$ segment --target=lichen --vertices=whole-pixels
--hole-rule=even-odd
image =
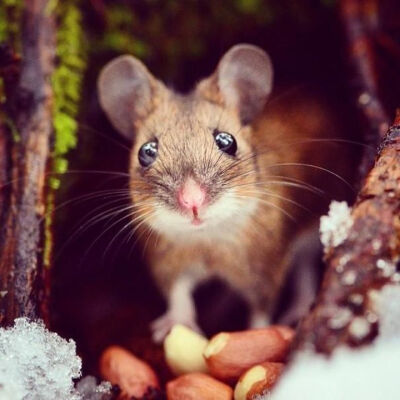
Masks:
[[[57,65],[52,75],[52,86],[54,94],[53,109],[54,142],[51,154],[51,175],[48,182],[49,186],[49,192],[47,196],[47,208],[44,231],[45,236],[44,265],[48,267],[51,261],[52,237],[51,229],[52,221],[52,213],[54,209],[54,191],[60,187],[60,174],[66,173],[68,166],[67,153],[77,145],[77,134],[78,124],[77,119],[80,103],[82,82],[87,62],[87,46],[79,4],[80,0],[71,0],[67,2],[52,0],[46,11],[55,14],[58,24],[56,44]]]

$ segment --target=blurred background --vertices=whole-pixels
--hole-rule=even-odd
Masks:
[[[225,51],[234,44],[245,42],[258,45],[269,53],[274,64],[276,91],[282,93],[316,91],[325,95],[344,110],[343,117],[349,131],[360,132],[364,122],[359,119],[353,89],[355,83],[349,69],[349,62],[337,0],[234,0],[228,1],[194,0],[181,1],[173,0],[97,0],[83,1],[65,0],[58,5],[60,16],[72,4],[81,12],[84,35],[79,38],[80,58],[87,64],[81,85],[82,95],[78,115],[78,145],[68,156],[70,173],[64,175],[57,193],[55,225],[52,313],[54,329],[77,341],[78,349],[84,360],[85,373],[96,373],[97,358],[106,345],[118,343],[131,349],[139,356],[154,361],[161,376],[167,376],[160,351],[149,343],[148,323],[164,311],[165,304],[152,283],[143,264],[141,251],[127,230],[121,231],[125,224],[112,214],[113,209],[126,205],[129,200],[113,197],[112,193],[129,184],[126,176],[118,174],[128,171],[130,145],[115,132],[99,108],[96,92],[96,80],[100,70],[111,58],[128,52],[143,60],[153,74],[175,90],[185,92],[191,89],[196,81],[210,74]],[[195,292],[200,314],[200,323],[208,335],[216,331],[243,328],[246,322],[246,306],[239,298],[225,290],[224,301],[219,296],[221,283],[213,282]],[[389,113],[393,114],[400,90],[399,81],[388,80],[400,69],[399,49],[394,61],[382,47],[379,67],[386,73],[379,73],[384,101]],[[398,1],[382,1],[379,11],[384,30],[395,42],[400,43],[400,14]],[[361,148],[354,146],[354,157],[358,157]],[[226,313],[221,321],[218,309]],[[210,315],[211,304],[217,310]]]

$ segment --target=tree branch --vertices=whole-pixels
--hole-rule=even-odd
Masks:
[[[367,144],[371,147],[365,151],[359,170],[360,178],[364,178],[368,171],[372,167],[375,155],[375,149],[384,136],[390,124],[390,119],[382,104],[379,94],[378,78],[376,60],[373,43],[369,33],[368,27],[372,25],[376,26],[378,19],[378,3],[374,0],[341,0],[340,5],[341,15],[347,39],[349,56],[351,61],[354,73],[354,87],[357,97],[357,102],[366,123],[366,129],[364,137]]]
[[[400,274],[396,271],[400,258],[400,109],[394,124],[388,131],[381,145],[374,167],[369,173],[352,210],[353,224],[346,240],[339,247],[327,249],[326,259],[327,270],[316,306],[303,322],[298,332],[295,349],[299,349],[311,347],[318,352],[329,353],[340,344],[355,346],[370,342],[376,334],[379,322],[369,303],[369,294],[372,289],[378,290],[388,282],[399,284]]]

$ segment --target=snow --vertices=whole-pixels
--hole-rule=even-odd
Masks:
[[[76,388],[77,392],[81,395],[84,400],[108,400],[112,398],[112,394],[111,391],[112,387],[111,383],[104,381],[97,385],[96,378],[92,376],[86,376],[77,383]]]
[[[72,379],[80,377],[81,359],[75,355],[75,344],[72,340],[66,341],[54,333],[48,332],[43,323],[29,322],[26,318],[15,319],[14,327],[6,329],[0,329],[0,383],[3,388],[2,392],[9,391],[17,399],[29,399],[52,400],[56,398],[60,400],[71,400],[80,399],[73,393],[73,384]]]
[[[373,306],[379,317],[379,330],[378,343],[390,340],[400,340],[400,286],[387,284],[389,285],[384,286],[382,290],[376,293],[373,297]]]
[[[400,400],[400,386],[398,380],[398,372],[400,368],[400,286],[387,285],[380,291],[374,291],[370,297],[373,307],[379,318],[379,334],[374,343],[369,346],[358,349],[352,349],[343,347],[336,350],[330,358],[310,352],[304,352],[298,355],[273,392],[259,397],[259,400],[292,400],[296,399],[315,400],[375,400],[379,399],[392,400]]]
[[[15,319],[15,325],[10,328],[0,328],[0,400],[107,400],[112,397],[110,393],[111,385],[107,382],[102,382],[98,387],[94,377],[86,377],[80,381],[75,390],[73,379],[81,377],[81,360],[76,354],[76,346],[73,340],[67,341],[56,334],[47,330],[42,322],[30,322],[24,318]]]
[[[292,400],[298,398],[310,400],[353,400],[357,399],[364,400],[375,400],[379,399],[390,400],[400,400],[400,387],[398,381],[398,372],[400,368],[400,339],[360,350],[338,349],[331,359],[315,355],[303,355],[296,360],[295,364],[287,373],[278,386],[276,391],[268,398],[272,400]]]
[[[332,201],[329,207],[328,216],[322,216],[320,220],[320,238],[324,248],[335,247],[339,246],[347,237],[350,229],[353,223],[353,220],[351,214],[351,209],[345,201],[340,202],[336,201]]]

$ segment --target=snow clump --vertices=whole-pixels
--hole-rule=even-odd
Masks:
[[[328,215],[320,217],[320,239],[325,249],[338,246],[346,240],[349,231],[353,224],[353,220],[351,214],[351,209],[345,201],[339,202],[335,200],[330,203]]]
[[[400,365],[400,286],[388,284],[379,291],[375,291],[370,298],[373,304],[373,310],[377,313],[379,322],[379,334],[377,338],[371,345],[357,349],[353,349],[344,347],[336,349],[330,358],[310,352],[304,352],[299,354],[280,380],[275,390],[263,396],[259,396],[257,400],[291,400],[296,399],[323,400],[375,400],[379,399],[390,400],[400,400],[400,389],[398,373]]]
[[[67,341],[56,334],[47,330],[42,322],[30,322],[24,318],[17,318],[13,327],[5,329],[0,328],[0,399],[15,400],[77,400],[82,398],[74,389],[73,379],[80,377],[81,373],[81,360],[76,354],[76,346],[73,340]]]

